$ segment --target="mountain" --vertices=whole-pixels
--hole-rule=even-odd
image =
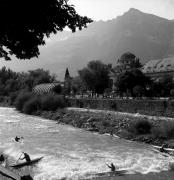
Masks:
[[[73,33],[67,31],[60,33],[48,40],[47,45],[44,47],[40,48],[41,56],[37,59],[34,58],[28,61],[18,60],[13,60],[9,62],[2,61],[1,66],[5,65],[10,68],[17,71],[23,71],[31,69],[42,68],[47,69],[57,74],[59,79],[63,79],[66,67],[69,67],[70,73],[71,75],[75,75],[79,69],[83,68],[90,60],[101,60],[105,63],[110,63],[115,64],[117,59],[125,52],[129,51],[133,53],[138,57],[143,64],[147,62],[152,59],[156,59],[163,58],[170,56],[174,56],[174,21],[159,17],[151,14],[147,14],[133,8],[132,8],[127,12],[123,14],[123,15],[111,20],[107,21],[102,21],[94,22],[85,29],[84,30]]]

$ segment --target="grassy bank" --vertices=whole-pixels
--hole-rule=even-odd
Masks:
[[[92,111],[88,110],[84,111],[70,110],[60,110],[55,111],[39,111],[34,114],[45,118],[55,120],[60,123],[71,125],[78,128],[82,128],[89,131],[96,132],[103,134],[107,133],[111,135],[111,136],[115,135],[130,140],[143,142],[155,145],[167,144],[167,147],[174,148],[174,121],[157,118],[139,116],[128,114],[123,114],[110,111],[100,111],[94,110]]]

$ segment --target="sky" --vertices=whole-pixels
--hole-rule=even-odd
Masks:
[[[131,8],[135,8],[147,13],[153,14],[168,19],[174,19],[174,0],[69,0],[69,4],[71,4],[75,5],[75,8],[77,12],[81,15],[85,15],[91,18],[96,21],[101,20],[109,20],[115,18],[120,15],[127,11]]]

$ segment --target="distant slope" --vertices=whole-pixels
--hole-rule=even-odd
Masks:
[[[115,63],[118,58],[125,52],[129,51],[133,53],[140,58],[141,62],[144,63],[152,59],[157,59],[166,57],[174,55],[174,21],[165,19],[154,15],[144,13],[138,10],[132,8],[127,12],[121,16],[120,16],[115,19],[107,21],[101,21],[92,23],[88,28],[81,31],[73,34],[69,32],[58,33],[54,40],[49,40],[46,47],[41,47],[41,54],[38,60],[34,59],[27,62],[14,62],[6,63],[2,62],[1,65],[2,66],[6,64],[13,69],[18,71],[31,69],[41,67],[47,69],[57,74],[59,78],[63,78],[66,67],[69,67],[71,75],[74,75],[77,70],[80,69],[86,65],[88,61],[93,60],[99,59],[106,63]]]

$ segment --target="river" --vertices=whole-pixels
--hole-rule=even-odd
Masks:
[[[33,168],[32,173],[34,180],[54,180],[63,178],[72,179],[86,178],[90,174],[104,172],[108,171],[106,164],[112,162],[120,168],[118,169],[124,169],[128,170],[128,174],[134,174],[135,172],[143,174],[147,174],[151,172],[156,172],[167,171],[169,167],[169,163],[173,161],[172,157],[165,157],[152,151],[152,147],[146,144],[133,142],[121,139],[89,132],[81,129],[77,129],[70,126],[57,124],[55,121],[44,119],[38,117],[25,115],[18,112],[11,108],[0,108],[0,141],[1,151],[3,151],[14,159],[14,163],[18,159],[22,151],[24,151],[31,155],[31,158],[34,158],[44,156],[44,157],[37,166]],[[24,143],[15,143],[13,139],[16,136],[20,136],[24,137]],[[152,180],[159,176],[154,174]]]

